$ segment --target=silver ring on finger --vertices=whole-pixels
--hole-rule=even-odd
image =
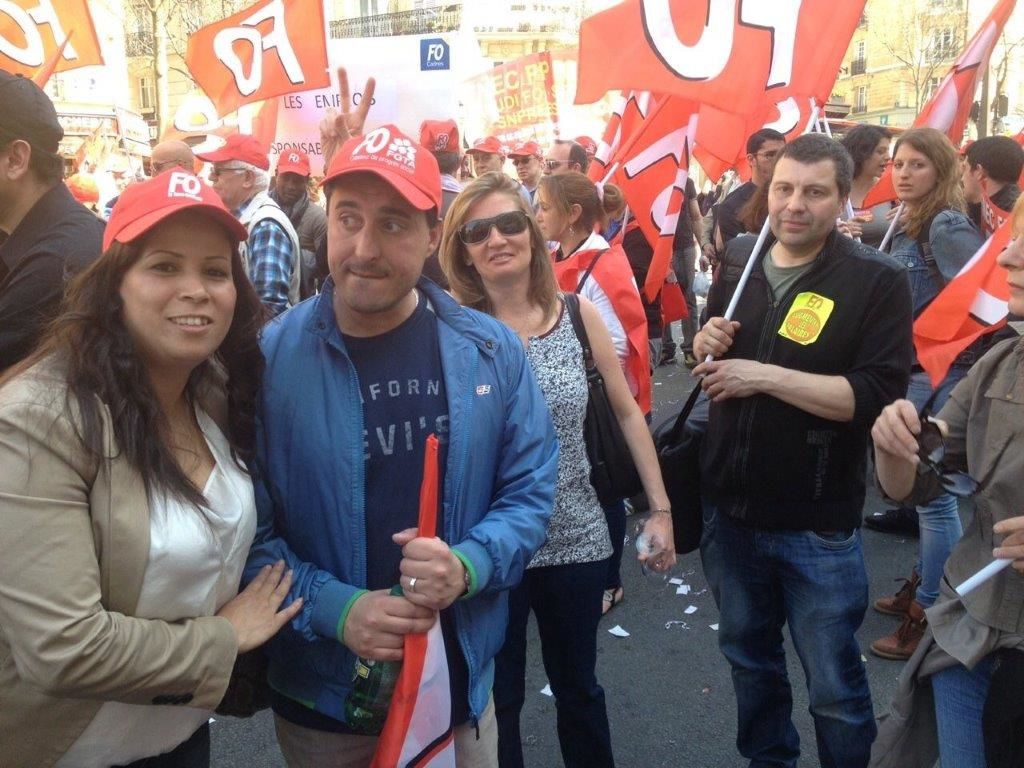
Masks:
[[[416,588],[417,578],[415,577],[410,577],[408,590],[411,592],[415,592]]]

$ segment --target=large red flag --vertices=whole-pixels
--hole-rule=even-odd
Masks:
[[[1011,240],[1011,221],[1005,221],[971,259],[917,318],[914,324],[913,335],[919,363],[926,370],[933,385],[937,387],[945,377],[956,356],[982,335],[993,331],[1005,324],[1008,312],[1009,293],[1006,270],[997,264],[997,258]]]
[[[455,768],[454,740],[451,719],[451,700],[449,676],[443,636],[438,618],[427,634],[405,635],[402,667],[386,720],[370,768]],[[419,507],[418,536],[430,538],[437,534],[439,483],[438,440],[432,433],[426,441]]]
[[[932,127],[946,134],[955,146],[959,146],[963,137],[977,85],[988,67],[991,54],[1008,19],[1014,8],[1016,0],[999,0],[988,17],[982,24],[928,101],[913,123],[913,127]],[[894,201],[898,199],[892,180],[891,167],[888,167],[882,176],[865,198],[862,208],[869,208],[882,203]]]
[[[63,42],[54,52],[39,70],[32,77],[33,82],[42,89],[46,86],[58,67],[74,30],[68,32]]]
[[[32,78],[42,68],[52,66],[52,71],[62,72],[85,66],[104,64],[101,51],[86,0],[1,0],[0,5],[0,69]],[[70,44],[66,40],[75,32],[75,42]]]
[[[288,93],[330,87],[323,3],[318,0],[264,0],[236,14],[201,28],[189,38],[185,61],[191,74],[213,102],[221,116],[245,104],[268,99]]]

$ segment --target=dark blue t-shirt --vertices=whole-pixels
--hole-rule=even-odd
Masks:
[[[418,511],[426,437],[435,433],[439,442],[439,490],[444,488],[444,470],[449,438],[447,403],[435,317],[424,295],[419,294],[419,302],[412,315],[395,329],[376,337],[342,337],[357,373],[363,410],[364,433],[367,590],[389,589],[399,583],[402,549],[392,541],[392,534],[418,525]],[[451,680],[453,707],[453,726],[468,720],[468,672],[455,634],[453,617],[447,609],[441,616]],[[286,719],[313,729],[349,732],[343,724],[276,695],[273,708]],[[445,538],[442,508],[438,512],[438,536]]]

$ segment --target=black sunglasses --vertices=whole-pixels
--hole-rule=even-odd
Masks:
[[[939,426],[926,407],[920,415],[921,429],[918,439],[920,464],[918,473],[931,472],[938,476],[940,483],[947,493],[960,498],[966,498],[975,494],[980,486],[979,482],[965,472],[947,470],[943,463],[945,455],[945,443]]]
[[[500,214],[494,217],[471,220],[462,225],[458,231],[460,239],[466,245],[478,244],[484,241],[489,237],[492,227],[496,227],[501,234],[507,236],[516,235],[526,231],[529,223],[528,215],[520,211],[513,211]]]

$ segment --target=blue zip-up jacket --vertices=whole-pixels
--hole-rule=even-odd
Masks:
[[[267,361],[258,419],[257,456],[253,469],[259,524],[243,580],[251,580],[261,567],[283,558],[294,573],[289,601],[304,597],[302,612],[267,644],[269,684],[278,692],[344,722],[344,703],[350,688],[355,656],[341,641],[347,612],[364,591],[366,579],[363,419],[358,379],[332,312],[333,284],[329,279],[322,292],[272,321],[263,331],[262,348]],[[518,583],[531,556],[542,546],[553,502],[559,450],[549,413],[518,338],[498,320],[462,307],[428,279],[419,283],[435,314],[450,421],[450,440],[443,488],[444,536],[471,576],[469,595],[453,605],[457,637],[469,671],[469,706],[475,722],[486,707],[493,681],[493,658],[504,642],[507,620],[507,590]]]

